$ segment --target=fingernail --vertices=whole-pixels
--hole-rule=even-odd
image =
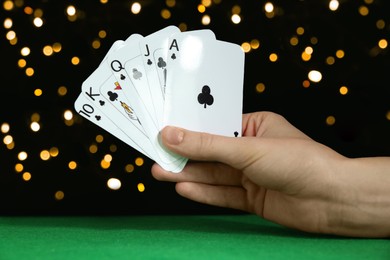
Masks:
[[[173,127],[168,127],[165,132],[165,138],[166,142],[173,145],[176,145],[180,144],[183,140],[184,136],[184,132],[181,130],[177,128]]]

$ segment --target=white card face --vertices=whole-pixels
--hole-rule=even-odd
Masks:
[[[164,88],[165,82],[160,83],[159,74],[164,74],[164,69],[166,72],[166,55],[156,56],[156,52],[158,52],[167,47],[169,38],[172,35],[180,32],[180,28],[173,26],[169,26],[147,36],[143,39],[141,39],[139,44],[142,55],[141,55],[143,62],[143,66],[145,70],[147,80],[152,99],[152,104],[154,108],[157,119],[157,128],[161,130],[163,116],[164,94]]]
[[[94,104],[90,102],[84,94],[80,94],[75,102],[74,107],[77,112],[83,117],[95,124],[135,149],[140,152],[152,159],[152,157],[145,151],[119,128],[115,124],[109,117],[102,113],[100,113],[100,110],[96,108]]]
[[[134,87],[139,101],[142,106],[144,111],[146,111],[145,117],[150,117],[156,128],[157,120],[152,102],[152,96],[150,92],[141,57],[141,53],[139,47],[139,41],[144,38],[140,35],[135,35],[137,36],[127,40],[126,39],[126,43],[108,57],[106,61],[111,68],[113,73],[121,84],[122,85]],[[127,71],[125,67],[127,63],[131,63],[133,66]],[[126,95],[129,87],[125,87],[124,91]]]
[[[143,128],[135,110],[133,108],[131,104],[128,100],[124,94],[121,86],[117,80],[114,75],[111,74],[110,77],[97,88],[105,102],[109,103],[120,113],[128,120],[141,132],[147,137],[147,136]],[[105,63],[100,66],[105,66],[108,71],[110,70]]]
[[[186,159],[166,149],[159,141],[159,130],[156,124],[156,117],[153,117],[154,109],[152,105],[151,96],[148,96],[149,89],[143,65],[139,44],[139,39],[125,43],[127,44],[111,54],[106,61],[106,65],[112,70],[117,82],[120,86],[128,102],[127,105],[129,105],[135,113],[154,149],[157,154],[156,162],[166,169],[173,171],[180,168]]]
[[[124,43],[126,42],[122,40],[118,40],[114,42],[107,53],[106,54],[101,63],[105,62],[105,61],[109,55],[111,55],[112,52],[120,48]]]
[[[191,35],[187,36],[179,34],[173,36],[172,42],[176,42],[178,47],[169,49],[167,84],[165,100],[164,121],[164,125],[170,125],[182,127],[190,130],[234,137],[241,136],[242,120],[242,109],[244,66],[244,53],[239,45],[221,41],[204,38]]]
[[[153,148],[147,136],[135,126],[139,123],[120,113],[104,96],[102,96],[99,90],[101,86],[106,84],[110,85],[115,85],[116,78],[112,74],[110,69],[105,62],[103,63],[82,83],[82,93],[89,102],[94,105],[96,110],[98,110],[113,122],[117,127],[140,147],[145,155],[152,158],[157,162],[159,161]]]

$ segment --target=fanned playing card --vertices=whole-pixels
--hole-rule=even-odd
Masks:
[[[244,73],[244,53],[239,45],[231,43],[193,35],[177,34],[172,37],[168,57],[168,65],[169,69],[165,100],[164,125],[171,125],[185,128],[190,130],[235,137],[241,136],[242,118],[243,81]]]
[[[150,141],[158,157],[155,161],[159,163],[164,168],[171,171],[180,171],[185,164],[187,159],[172,152],[163,147],[159,140],[159,127],[158,127],[154,104],[151,93],[151,89],[148,84],[148,79],[147,79],[142,54],[140,48],[140,42],[143,37],[138,37],[136,40],[130,41],[107,57],[106,63],[111,69],[112,73],[116,79],[116,81],[125,97],[128,102],[127,105],[132,108]],[[106,88],[101,93],[108,93]],[[114,93],[114,89],[110,92]]]

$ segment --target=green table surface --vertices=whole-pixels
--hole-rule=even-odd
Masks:
[[[365,239],[340,237],[309,234],[286,228],[264,220],[254,215],[179,215],[115,216],[14,216],[0,217],[0,260],[17,259],[121,259],[301,259],[390,259],[390,244],[388,239]]]

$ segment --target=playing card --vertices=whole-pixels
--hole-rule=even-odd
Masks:
[[[125,43],[126,44],[111,54],[106,61],[107,66],[111,69],[116,80],[115,82],[127,98],[128,103],[126,103],[137,116],[137,119],[140,123],[156,152],[159,157],[155,160],[164,168],[173,171],[180,171],[187,159],[172,152],[167,150],[159,141],[159,130],[155,120],[157,120],[154,114],[154,109],[147,80],[139,46],[139,39]],[[104,86],[101,93],[109,95],[115,100],[116,95],[113,91],[109,94],[107,90]]]
[[[180,32],[179,28],[175,26],[168,26],[152,34],[151,34],[140,40],[139,44],[142,55],[143,66],[145,70],[147,86],[151,92],[152,103],[147,105],[153,106],[157,121],[157,128],[160,129],[162,125],[163,113],[165,80],[163,75],[161,83],[158,75],[162,74],[166,75],[166,52],[162,52],[167,49],[169,37],[174,34]]]
[[[82,93],[89,102],[94,105],[95,109],[108,118],[131,139],[144,151],[144,153],[152,157],[157,161],[154,149],[151,144],[147,136],[140,130],[139,123],[137,120],[132,119],[118,111],[112,103],[104,96],[100,92],[101,85],[106,85],[115,86],[116,78],[112,74],[110,69],[106,63],[102,63],[82,84]]]
[[[94,104],[89,101],[83,94],[80,94],[76,100],[74,106],[75,110],[83,117],[95,124],[119,139],[145,155],[151,159],[153,158],[149,153],[144,150],[128,136],[119,128],[115,124],[111,119],[104,114],[100,112],[100,110],[96,108]]]
[[[240,46],[235,44],[189,34],[190,35],[178,34],[172,37],[168,54],[168,71],[163,125],[173,125],[196,131],[234,137],[241,136],[242,118],[243,79],[244,73],[244,54]]]

